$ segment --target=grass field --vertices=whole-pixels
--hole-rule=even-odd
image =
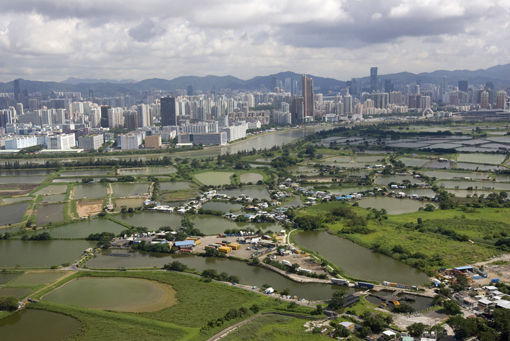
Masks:
[[[235,173],[231,172],[209,171],[206,172],[198,173],[193,176],[201,183],[205,185],[214,186],[226,185],[231,183],[230,177]]]
[[[65,276],[69,272],[63,271],[39,270],[32,271],[27,271],[21,275],[12,280],[7,283],[10,286],[25,286],[30,287],[37,286],[50,283],[56,280],[61,277]]]
[[[154,271],[132,272],[91,272],[78,273],[35,295],[34,298],[45,297],[40,303],[31,305],[32,307],[66,314],[79,319],[82,324],[82,329],[76,340],[95,340],[99,339],[118,340],[204,340],[230,325],[243,320],[237,319],[226,321],[221,326],[200,330],[206,325],[208,321],[215,320],[225,315],[230,309],[248,308],[254,304],[258,305],[262,311],[269,309],[284,309],[289,303],[284,303],[247,291],[215,282],[206,282],[195,276],[171,272]],[[89,279],[101,280],[108,279],[123,280],[134,279],[157,281],[161,285],[167,284],[175,290],[175,304],[158,311],[133,313],[107,311],[50,302],[51,295],[57,293],[76,282],[76,277],[78,280]],[[296,311],[305,313],[312,309],[298,307]],[[78,290],[83,294],[86,287]],[[85,296],[80,300],[87,300]]]
[[[296,341],[301,340],[305,341],[324,340],[331,340],[329,337],[310,333],[305,331],[304,324],[306,320],[290,316],[272,315],[261,315],[227,335],[223,340],[228,341],[240,340],[241,341],[271,340],[280,341]]]
[[[434,270],[444,266],[456,266],[468,264],[487,259],[502,253],[493,246],[496,239],[509,231],[510,227],[508,220],[510,210],[502,208],[482,208],[470,213],[459,210],[438,210],[431,212],[421,211],[397,215],[391,215],[380,221],[368,218],[366,227],[371,231],[367,233],[341,233],[340,235],[359,244],[382,252],[413,266],[426,270]],[[300,211],[297,215],[310,215],[319,219],[327,216],[332,208],[341,204],[332,202],[324,204],[315,205]],[[340,219],[333,222],[326,222],[325,226],[330,230],[337,233],[348,226],[348,221]],[[369,210],[358,207],[352,207],[353,211],[363,217],[368,217]],[[394,252],[395,245],[401,247],[400,252]],[[465,237],[470,240],[460,240],[456,236]],[[423,224],[417,225],[419,217]]]

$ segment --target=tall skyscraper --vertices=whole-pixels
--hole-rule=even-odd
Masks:
[[[309,116],[313,116],[314,112],[313,86],[313,82],[312,78],[308,77],[304,74],[302,77],[302,91],[304,102],[304,115],[305,117]]]
[[[484,90],[484,91],[481,92],[480,97],[480,107],[484,109],[488,109],[490,108],[489,103],[489,92]]]
[[[110,107],[106,105],[102,105],[104,106],[101,106],[101,122],[100,124],[102,128],[106,128],[109,127],[108,109],[110,108]]]
[[[297,97],[293,97],[290,105],[291,119],[292,124],[296,124],[301,123],[304,121],[304,111],[305,111],[303,97],[299,97],[295,96]]]
[[[502,90],[501,90],[497,92],[496,99],[496,109],[505,109],[508,96],[507,95],[506,91]]]
[[[371,67],[370,70],[370,89],[372,92],[377,91],[377,78],[378,68],[376,67]]]
[[[162,126],[176,126],[177,124],[176,107],[175,98],[173,97],[165,97],[160,99],[161,111],[160,109],[161,115],[161,122]]]
[[[447,77],[445,76],[443,76],[441,80],[440,87],[440,92],[441,98],[446,94],[447,88]]]
[[[15,81],[14,79],[14,97],[16,102],[22,102],[22,94],[20,84],[20,79],[16,79]]]
[[[468,81],[466,80],[459,80],[458,83],[458,87],[459,91],[467,92],[468,90]]]

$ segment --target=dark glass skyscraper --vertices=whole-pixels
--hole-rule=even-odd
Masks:
[[[370,89],[373,93],[373,91],[377,91],[377,78],[378,68],[376,67],[371,67],[370,70]]]
[[[106,128],[109,127],[108,110],[110,107],[106,105],[102,105],[104,106],[101,106],[101,119],[100,124],[102,128]]]
[[[164,97],[160,99],[161,113],[161,122],[162,126],[177,126],[176,107],[175,98],[173,97]]]

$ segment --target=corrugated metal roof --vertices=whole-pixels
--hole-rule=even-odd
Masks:
[[[195,241],[193,240],[186,240],[182,241],[178,241],[173,244],[178,247],[181,246],[187,246],[191,245],[193,246],[195,245]]]

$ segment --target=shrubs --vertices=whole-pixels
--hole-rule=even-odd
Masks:
[[[41,241],[47,240],[51,240],[51,235],[47,232],[41,232],[43,233],[35,234],[30,236],[26,235],[23,235],[22,240]]]
[[[173,261],[173,262],[166,264],[163,267],[163,269],[168,270],[182,272],[188,269],[187,265],[184,264],[178,261]]]
[[[18,301],[16,297],[9,296],[7,297],[0,297],[0,311],[13,311],[17,310],[18,306]]]

